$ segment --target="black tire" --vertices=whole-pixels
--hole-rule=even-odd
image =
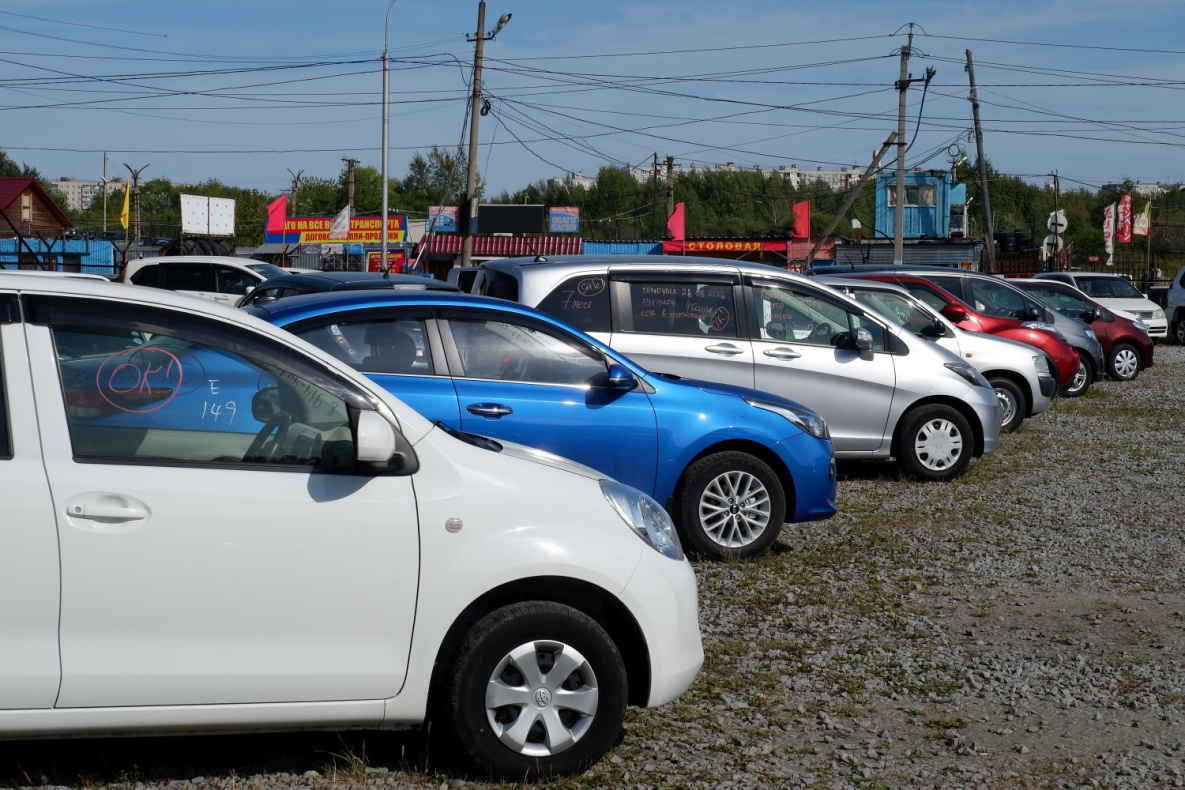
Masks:
[[[1079,368],[1071,382],[1062,390],[1062,395],[1069,398],[1081,397],[1090,387],[1095,379],[1095,372],[1093,364],[1088,356],[1080,351],[1079,356]]]
[[[1141,357],[1137,348],[1129,343],[1116,343],[1112,348],[1107,360],[1107,375],[1115,381],[1130,381],[1136,379],[1142,367]]]
[[[447,682],[444,716],[448,729],[462,752],[480,771],[506,780],[517,781],[569,774],[585,769],[612,747],[621,732],[628,694],[626,670],[620,652],[608,633],[594,620],[573,607],[546,601],[529,601],[510,605],[489,614],[477,623],[466,636]],[[551,676],[562,659],[564,675]],[[560,741],[559,747],[548,742],[548,735]]]
[[[1176,341],[1180,345],[1185,345],[1185,318],[1177,318],[1173,323],[1173,335]]]
[[[952,407],[941,404],[929,404],[915,408],[903,416],[899,425],[896,446],[896,457],[899,466],[906,475],[920,481],[943,482],[956,478],[968,467],[972,456],[974,439],[970,425],[965,417]]]
[[[725,451],[700,459],[686,469],[674,494],[675,523],[684,546],[689,553],[712,559],[745,558],[757,556],[767,551],[778,537],[786,516],[786,496],[779,478],[766,463],[752,455],[738,451]]]
[[[1012,380],[1004,377],[993,377],[988,380],[996,392],[1002,415],[1001,432],[1014,432],[1022,423],[1028,413],[1029,408],[1028,399],[1022,388]]]

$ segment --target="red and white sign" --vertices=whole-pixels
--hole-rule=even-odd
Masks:
[[[1131,243],[1132,239],[1132,194],[1129,192],[1121,197],[1118,206],[1118,224],[1116,238],[1118,243]]]

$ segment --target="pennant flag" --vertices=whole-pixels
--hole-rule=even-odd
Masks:
[[[792,238],[810,239],[810,205],[809,201],[805,201],[793,204],[792,209],[794,213],[794,222],[791,231]]]
[[[685,203],[681,202],[676,205],[674,212],[670,216],[667,223],[667,227],[672,236],[672,240],[679,241],[685,240]]]
[[[350,208],[348,203],[335,218],[332,222],[329,229],[328,236],[328,240],[345,240],[349,237],[350,223]]]
[[[268,205],[266,209],[267,218],[266,225],[266,233],[281,233],[285,231],[285,222],[287,210],[287,195],[282,195]]]
[[[125,231],[128,229],[129,223],[129,212],[130,190],[130,186],[125,188],[122,207],[120,215],[120,223]]]
[[[1129,192],[1121,197],[1118,206],[1118,225],[1116,235],[1116,241],[1119,243],[1131,243],[1132,239],[1132,194]]]
[[[1134,235],[1141,235],[1148,236],[1150,231],[1151,217],[1151,200],[1149,200],[1141,213],[1135,217],[1132,231]]]
[[[1105,208],[1103,229],[1104,247],[1107,256],[1106,263],[1107,267],[1113,265],[1114,244],[1116,217],[1116,204],[1113,203]]]

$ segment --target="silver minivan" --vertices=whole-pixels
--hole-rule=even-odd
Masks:
[[[955,355],[896,326],[833,289],[773,266],[703,258],[663,256],[574,256],[561,258],[507,259],[484,262],[476,277],[473,292],[518,301],[552,313],[654,371],[764,390],[794,399],[822,414],[830,427],[837,459],[895,459],[904,473],[921,480],[950,480],[964,471],[972,458],[996,449],[1000,430],[1000,411],[995,393],[981,373]]]

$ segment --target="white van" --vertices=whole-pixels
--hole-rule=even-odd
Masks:
[[[122,276],[123,282],[165,289],[198,296],[233,305],[238,299],[251,291],[266,279],[288,273],[284,269],[265,262],[242,258],[219,256],[171,256],[139,259],[128,261]]]
[[[798,401],[823,416],[829,426],[837,459],[895,459],[904,473],[921,480],[950,480],[963,472],[973,457],[994,451],[1000,433],[1000,411],[992,388],[976,369],[952,353],[890,323],[853,300],[813,280],[772,266],[708,258],[621,255],[502,259],[483,262],[473,286],[474,293],[518,301],[546,311],[583,330],[652,371],[754,388]]]
[[[694,577],[666,511],[649,496],[556,456],[435,426],[367,378],[284,330],[214,302],[109,283],[13,275],[0,279],[0,556],[10,560],[0,578],[0,610],[0,737],[339,728],[395,728],[435,720],[452,752],[467,755],[480,772],[512,780],[581,770],[604,753],[620,734],[627,705],[654,706],[674,700],[691,684],[703,660]]]

